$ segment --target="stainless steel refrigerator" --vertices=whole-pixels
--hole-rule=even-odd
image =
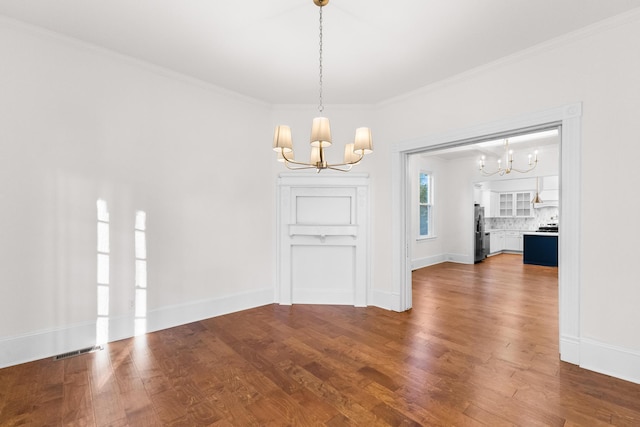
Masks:
[[[477,263],[482,261],[486,256],[484,248],[484,240],[485,236],[484,227],[484,208],[478,204],[474,204],[474,231],[475,251],[474,262]]]

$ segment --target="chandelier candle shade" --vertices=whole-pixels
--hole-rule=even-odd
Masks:
[[[482,156],[478,163],[479,169],[483,176],[491,176],[497,174],[503,176],[512,172],[525,173],[532,171],[537,166],[538,160],[537,151],[535,151],[533,157],[530,153],[528,156],[528,169],[519,169],[513,167],[513,150],[509,150],[509,143],[508,138],[504,140],[505,153],[504,155],[506,167],[502,168],[502,158],[497,160],[498,165],[497,170],[490,172],[486,171],[485,166],[485,155]]]
[[[373,150],[371,132],[369,128],[363,127],[356,129],[354,142],[346,144],[342,163],[330,164],[326,161],[324,149],[332,145],[332,139],[329,119],[322,116],[323,110],[322,62],[323,44],[322,9],[330,0],[312,0],[320,9],[319,16],[320,27],[319,40],[319,104],[318,109],[321,115],[313,119],[310,139],[311,151],[310,162],[295,161],[293,150],[293,145],[290,127],[285,125],[276,126],[273,141],[273,148],[277,153],[277,160],[284,163],[287,168],[294,170],[315,168],[317,172],[326,169],[336,170],[346,172],[361,161],[365,154],[370,154]]]

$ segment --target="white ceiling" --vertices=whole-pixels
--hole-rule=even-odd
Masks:
[[[38,26],[176,71],[233,91],[275,104],[315,104],[318,98],[318,9],[311,0],[102,0],[0,0],[0,15]],[[375,103],[400,95],[490,62],[640,6],[640,0],[332,0],[324,9],[324,100],[326,104],[350,103],[361,104]]]

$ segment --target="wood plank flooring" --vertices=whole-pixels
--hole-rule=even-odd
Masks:
[[[92,426],[346,426],[350,425],[389,426],[433,425],[438,426],[518,425],[531,426],[640,426],[640,386],[559,362],[558,352],[557,268],[523,265],[520,255],[499,255],[476,265],[443,264],[414,271],[414,309],[398,314],[372,307],[272,305],[214,318],[110,344],[102,351],[59,361],[43,360],[0,370],[0,426],[42,426],[79,425]]]

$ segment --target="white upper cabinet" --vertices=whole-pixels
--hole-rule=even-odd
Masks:
[[[482,182],[481,186],[482,190],[480,195],[481,205],[485,207],[485,217],[518,218],[529,218],[534,217],[534,209],[552,206],[558,206],[559,194],[559,177],[555,175],[538,177],[537,187],[543,203],[533,205],[532,201],[536,193],[536,177],[532,176],[524,178],[495,180]]]
[[[531,191],[525,191],[521,192],[504,192],[499,194],[499,217],[533,217],[533,208],[531,202],[533,195]]]
[[[485,210],[485,218],[498,217],[499,215],[499,193],[488,190],[482,190],[481,195],[481,200],[480,204]]]
[[[513,194],[515,193],[499,193],[499,217],[509,217],[513,216],[513,199],[514,201]]]
[[[514,211],[516,217],[532,217],[533,215],[532,203],[533,195],[531,192],[516,192],[515,195],[515,207]]]

